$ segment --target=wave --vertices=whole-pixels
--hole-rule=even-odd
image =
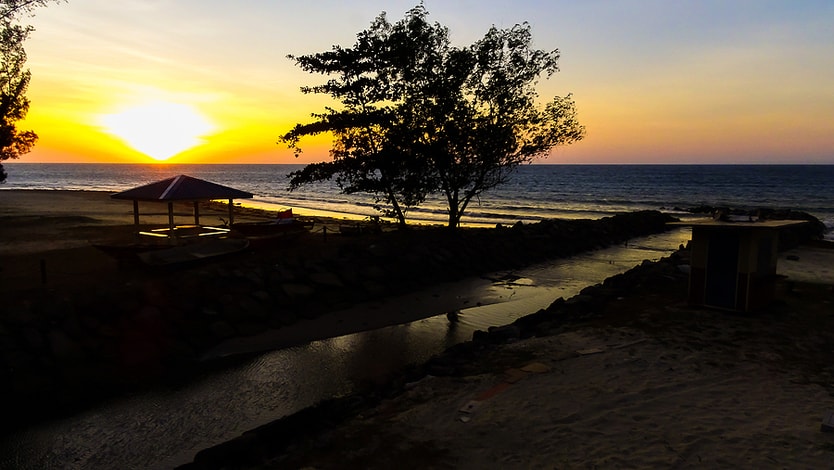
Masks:
[[[751,209],[765,207],[801,210],[813,214],[834,231],[834,165],[528,165],[519,167],[508,182],[472,201],[463,218],[463,222],[508,223],[556,218],[596,218],[637,210],[660,210],[686,216],[674,209],[706,205]],[[342,194],[334,181],[326,181],[303,187],[293,192],[287,192],[287,175],[304,167],[298,164],[255,165],[239,164],[213,165],[153,164],[40,164],[3,162],[10,178],[2,187],[9,189],[53,189],[119,191],[179,174],[185,174],[252,192],[260,203],[283,207],[300,207],[365,217],[379,214],[372,196]],[[446,201],[433,195],[423,204],[408,211],[409,217],[420,220],[443,223],[446,217]]]

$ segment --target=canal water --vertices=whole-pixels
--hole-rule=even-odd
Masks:
[[[367,381],[383,377],[407,365],[421,363],[455,344],[469,340],[475,330],[502,325],[546,307],[559,297],[569,298],[585,287],[627,270],[646,259],[656,260],[669,254],[691,237],[688,229],[681,229],[630,241],[627,245],[607,248],[518,270],[494,273],[482,278],[465,280],[443,288],[457,292],[446,306],[430,293],[421,298],[434,299],[424,305],[427,318],[404,324],[332,338],[261,354],[246,361],[194,380],[177,388],[161,387],[101,404],[71,417],[35,425],[0,441],[0,469],[142,469],[171,468],[190,461],[198,451],[236,437],[245,431],[313,405],[322,400],[351,393]],[[444,314],[450,310],[460,310],[459,320],[453,327]],[[372,306],[376,309],[393,308],[399,300]],[[468,309],[453,300],[467,298]],[[422,297],[413,294],[408,302]],[[424,308],[413,304],[409,308]]]

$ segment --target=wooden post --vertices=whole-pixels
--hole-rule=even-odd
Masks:
[[[194,213],[194,217],[195,225],[200,225],[200,221],[199,220],[200,216],[199,211],[199,201],[194,201],[193,203]]]
[[[230,229],[234,222],[234,212],[233,199],[229,199],[228,203],[229,209],[229,227]]]
[[[173,202],[168,202],[168,208],[169,230],[169,236],[173,236],[174,234],[174,215]]]
[[[133,200],[133,202],[134,224],[138,226],[139,224],[139,205],[138,200]]]

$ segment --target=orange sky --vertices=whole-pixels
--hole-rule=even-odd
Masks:
[[[454,1],[426,0],[431,20],[447,25],[457,46],[473,43],[493,24],[504,28],[526,20],[531,23],[537,48],[562,50],[561,72],[539,84],[542,98],[573,93],[587,136],[582,142],[554,150],[548,163],[834,163],[834,27],[834,4],[824,1],[773,2],[769,1],[555,1]],[[303,140],[304,156],[297,160],[276,137],[331,102],[325,97],[300,94],[299,87],[321,82],[324,78],[299,71],[285,55],[324,51],[334,44],[349,46],[378,13],[387,9],[390,21],[397,21],[417,1],[288,1],[277,2],[201,0],[156,1],[136,0],[74,0],[39,10],[29,21],[37,28],[27,45],[32,79],[28,95],[32,102],[28,118],[18,127],[37,131],[41,140],[23,162],[151,162],[152,156],[182,163],[303,163],[327,159],[328,137]]]

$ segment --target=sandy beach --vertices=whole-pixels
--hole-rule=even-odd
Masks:
[[[312,419],[309,433],[300,429],[277,440],[271,430],[256,430],[227,445],[198,455],[191,468],[219,468],[230,463],[243,468],[827,468],[834,456],[834,433],[820,432],[824,414],[834,410],[834,329],[831,249],[802,247],[779,256],[780,278],[772,307],[752,314],[734,314],[686,305],[686,274],[674,265],[637,276],[619,295],[570,321],[553,321],[538,326],[536,337],[501,344],[471,345],[428,367],[427,374],[401,384],[396,391],[361,400],[357,412],[319,425]],[[12,298],[42,287],[41,259],[46,261],[49,287],[53,289],[81,288],[101,276],[112,278],[123,275],[117,262],[90,245],[101,242],[131,242],[133,235],[131,204],[112,200],[103,193],[48,191],[0,191],[0,286]],[[297,322],[291,336],[308,340],[362,328],[360,316],[325,331]],[[142,222],[159,223],[167,218],[160,209]],[[241,213],[241,220],[263,220],[263,213]],[[338,251],[338,241],[317,248]]]
[[[137,238],[131,201],[110,199],[110,193],[90,191],[0,190],[0,219],[4,222],[0,226],[0,258],[2,262],[1,281],[5,292],[40,287],[42,276],[40,261],[45,261],[49,284],[55,286],[89,281],[91,277],[117,273],[117,262],[93,245],[128,245],[136,243],[148,243],[154,240]],[[140,203],[140,223],[142,229],[167,226],[167,210],[165,204]],[[201,224],[221,226],[229,219],[227,206],[219,204],[204,204],[201,210]],[[238,206],[235,211],[236,222],[259,222],[271,219],[270,212]],[[327,226],[332,233],[338,232],[339,224],[356,224],[356,219],[337,219],[315,214],[317,233]],[[175,221],[179,224],[193,223],[193,210],[189,204],[177,204],[175,208]],[[302,218],[314,215],[299,214]]]
[[[807,376],[800,357],[786,358],[772,348],[772,338],[742,341],[737,338],[759,334],[759,328],[749,325],[764,318],[715,323],[696,333],[682,320],[654,325],[667,330],[662,335],[627,326],[587,327],[505,347],[502,355],[519,357],[504,369],[451,378],[428,377],[399,397],[325,435],[324,452],[319,444],[291,457],[293,465],[321,468],[383,468],[408,462],[404,467],[466,468],[824,468],[831,463],[833,436],[819,432],[823,415],[833,407],[829,386]]]
[[[803,283],[785,278],[778,283],[775,301],[766,310],[743,314],[692,307],[685,303],[687,277],[672,267],[625,281],[632,287],[583,318],[540,324],[537,337],[499,345],[471,345],[429,366],[429,373],[416,381],[404,383],[398,393],[360,405],[341,423],[333,411],[255,430],[223,446],[203,452],[189,468],[221,468],[224,462],[235,461],[243,468],[783,468],[828,468],[834,453],[834,433],[821,431],[825,415],[834,410],[834,319],[832,282]],[[306,435],[299,429],[314,429]]]

